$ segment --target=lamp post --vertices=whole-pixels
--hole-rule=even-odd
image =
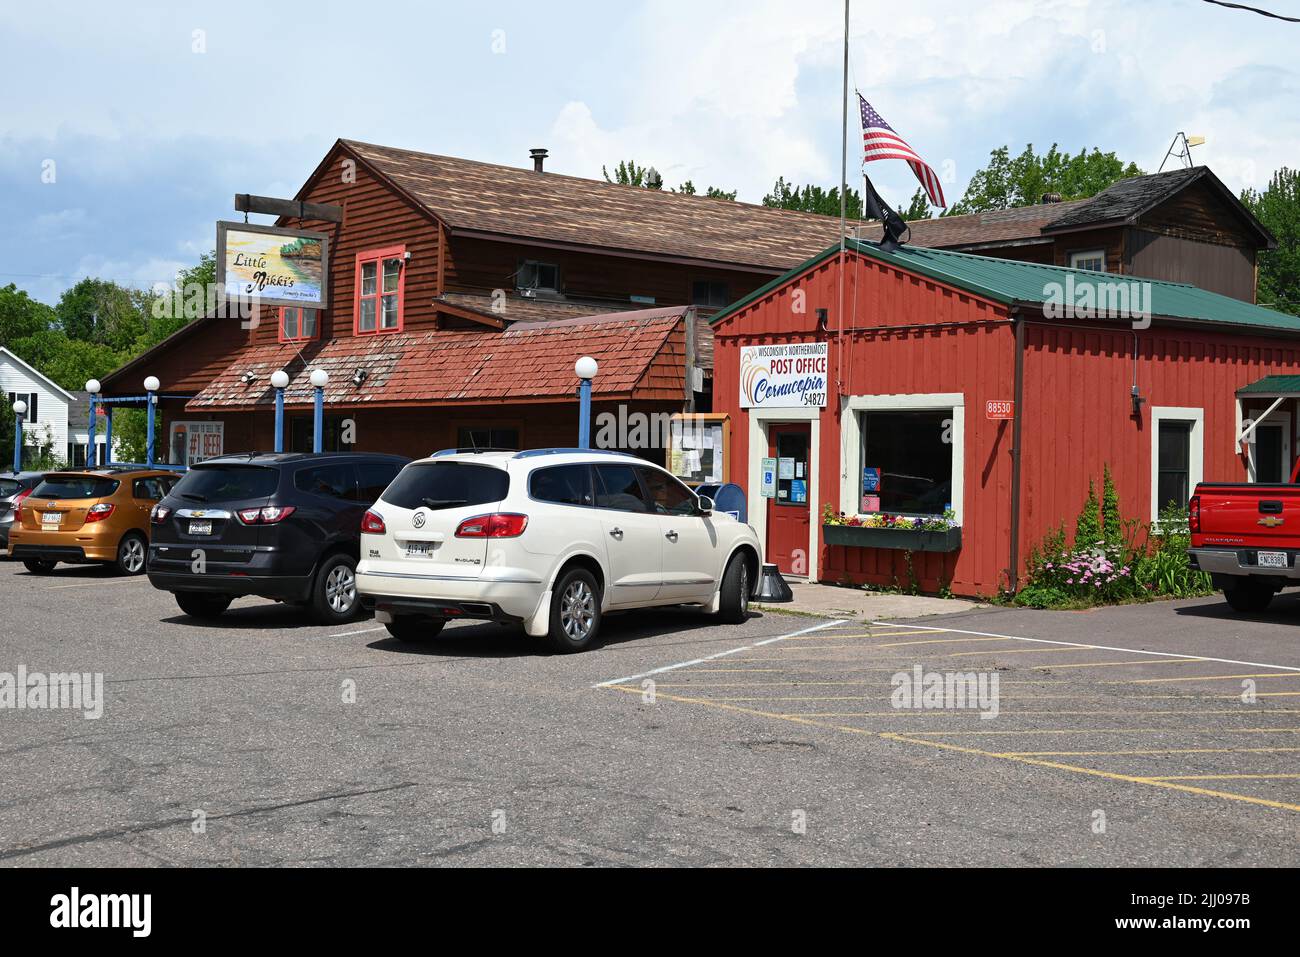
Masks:
[[[310,376],[310,382],[315,391],[314,398],[314,415],[313,452],[321,453],[323,444],[323,417],[324,389],[329,380],[328,373],[322,369],[315,369]]]
[[[287,373],[282,370],[278,370],[271,375],[271,384],[276,389],[275,402],[275,416],[274,449],[277,453],[283,452],[284,389],[288,386],[290,379]]]
[[[15,429],[13,470],[15,474],[21,471],[21,463],[23,443],[23,433],[22,428],[24,416],[27,411],[27,403],[22,400],[17,400],[12,404],[12,409],[15,414]]]
[[[143,384],[147,394],[147,444],[146,465],[151,468],[154,463],[154,453],[155,433],[154,410],[157,401],[156,394],[160,387],[160,380],[154,376],[147,376]]]
[[[101,383],[96,379],[92,378],[85,383],[85,389],[89,395],[88,444],[87,448],[86,463],[87,468],[94,468],[97,464],[97,450],[96,443],[98,396],[101,390]]]
[[[579,449],[590,449],[591,404],[592,382],[598,371],[598,362],[590,356],[584,356],[575,363],[575,372],[579,379]]]

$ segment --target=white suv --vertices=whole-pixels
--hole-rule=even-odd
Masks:
[[[528,635],[547,638],[558,651],[572,652],[586,649],[597,634],[603,612],[664,605],[697,604],[728,622],[744,622],[761,567],[761,549],[753,528],[721,513],[663,469],[627,454],[575,450],[542,450],[521,452],[444,452],[406,466],[364,518],[356,580],[359,594],[395,638],[413,641],[436,635],[449,619],[475,619],[522,624]]]

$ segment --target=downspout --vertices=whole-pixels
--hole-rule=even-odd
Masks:
[[[1014,401],[1010,528],[1009,589],[1013,594],[1018,590],[1020,557],[1020,534],[1023,417],[1024,380],[1025,322],[1018,307],[1012,307],[1011,316],[1015,330]]]

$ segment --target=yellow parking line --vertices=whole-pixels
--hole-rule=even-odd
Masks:
[[[1170,728],[1074,729],[999,730],[995,731],[947,731],[913,732],[917,734],[950,736],[983,735],[1055,735],[1078,734],[1193,734],[1250,733],[1300,733],[1300,726],[1291,728],[1222,728],[1200,729]]]
[[[964,643],[998,641],[1004,641],[1008,639],[994,638],[947,638],[943,639],[930,639],[915,641],[887,643],[873,646],[879,648],[891,648],[908,646],[953,643]]]
[[[1053,653],[1079,652],[1084,651],[1092,652],[1097,650],[1086,646],[1079,647],[1047,648],[1018,648],[1014,650],[1003,651],[999,650],[989,651],[960,652],[936,657],[959,657],[983,655],[1023,654],[1034,653],[1042,654]]]
[[[873,638],[909,635],[932,634],[949,633],[948,629],[934,628],[901,630],[855,634],[848,634],[836,635],[837,638]]]
[[[1194,676],[1171,678],[1131,679],[1126,681],[1102,682],[1108,684],[1144,684],[1157,683],[1247,679],[1283,677],[1294,679],[1300,679],[1300,673],[1280,672],[1266,673],[1231,675]]]
[[[1199,710],[1195,709],[1151,711],[1131,710],[1100,711],[1096,710],[1079,711],[1047,710],[1018,710],[1009,708],[1003,703],[999,711],[999,718],[1035,715],[1089,716],[1095,715],[1108,716],[1131,716],[1135,717],[1181,715],[1231,715],[1258,716],[1262,714],[1300,714],[1300,710],[1258,709]],[[981,715],[977,708],[959,710],[951,709],[917,710],[911,709],[900,709],[882,712],[815,713],[803,715],[810,717],[880,717],[909,714],[952,717]]]
[[[1210,780],[1260,780],[1283,779],[1300,779],[1300,774],[1224,774],[1222,775],[1196,775],[1151,777],[1146,780],[1154,782],[1177,781]]]
[[[80,587],[101,587],[107,585],[132,583],[137,584],[148,581],[148,578],[144,576],[134,576],[129,578],[113,579],[106,579],[98,581],[72,583],[46,586],[44,590],[49,590]]]
[[[999,758],[1029,765],[1068,771],[1111,780],[1145,785],[1280,809],[1300,812],[1300,805],[1270,800],[1229,792],[1206,789],[1171,781],[1166,781],[1029,758],[1007,756],[972,748],[941,742],[918,740],[913,737],[892,733],[881,733],[881,737],[896,741],[933,747],[971,755]]]
[[[1181,749],[1154,749],[1071,751],[1011,752],[998,753],[998,757],[1074,756],[1145,756],[1195,754],[1234,754],[1300,752],[1300,748],[1292,747],[1269,747],[1267,748],[1203,748]]]

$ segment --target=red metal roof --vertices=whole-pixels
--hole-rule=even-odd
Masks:
[[[269,375],[283,367],[292,377],[284,399],[290,405],[308,405],[314,400],[307,369],[324,369],[331,376],[324,397],[327,405],[477,404],[501,401],[564,401],[573,398],[577,382],[573,366],[582,355],[592,355],[601,367],[593,386],[596,397],[680,401],[684,391],[684,306],[585,318],[523,323],[503,331],[447,330],[335,339],[323,344],[309,344],[301,352],[292,344],[270,344],[246,347],[186,406],[191,411],[246,408],[274,402]],[[353,378],[358,368],[365,371],[365,379],[357,386]]]

